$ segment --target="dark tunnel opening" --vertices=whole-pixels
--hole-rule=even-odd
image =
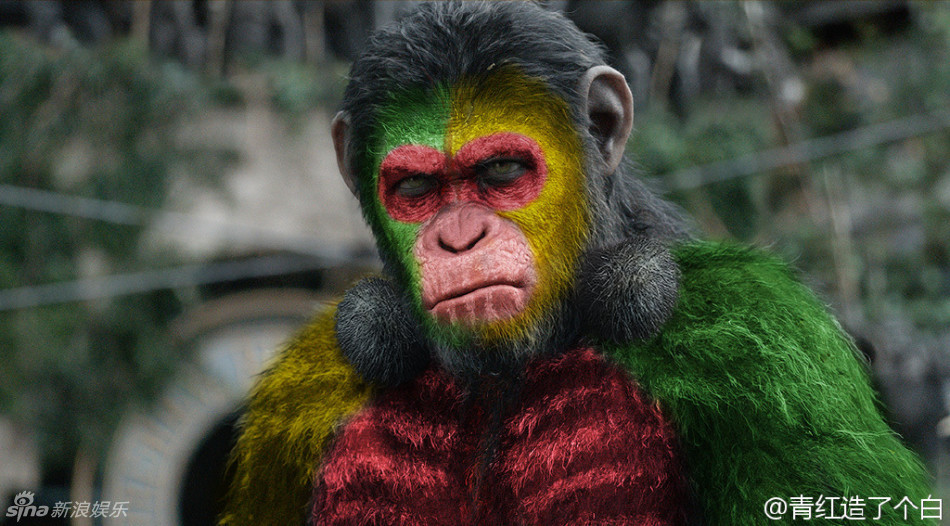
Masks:
[[[212,526],[216,524],[219,514],[223,511],[224,499],[233,474],[228,465],[228,460],[237,438],[237,423],[244,409],[239,409],[220,419],[210,430],[191,455],[182,479],[178,499],[179,524],[183,526]]]

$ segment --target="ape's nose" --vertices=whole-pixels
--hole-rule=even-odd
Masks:
[[[470,203],[448,206],[440,211],[433,219],[426,231],[423,243],[431,254],[441,253],[445,255],[458,255],[477,248],[484,242],[489,240],[498,229],[493,226],[502,220],[491,210],[481,205]]]

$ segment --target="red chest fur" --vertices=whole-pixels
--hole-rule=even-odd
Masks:
[[[313,520],[314,524],[404,524],[408,525],[467,524],[622,524],[661,525],[682,524],[686,490],[671,429],[658,408],[627,376],[587,348],[530,364],[520,393],[497,393],[472,402],[442,371],[430,370],[409,384],[383,393],[347,423],[326,456],[315,485]],[[490,396],[510,397],[508,409],[497,417],[481,408]]]

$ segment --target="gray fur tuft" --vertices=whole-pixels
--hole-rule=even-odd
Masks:
[[[413,378],[427,366],[430,360],[429,349],[408,306],[391,281],[380,278],[365,278],[346,292],[337,309],[335,326],[339,345],[343,353],[362,377],[368,381],[387,386],[397,385]]]
[[[666,244],[652,237],[640,236],[627,239],[609,249],[601,249],[590,254],[580,272],[577,290],[578,309],[582,319],[584,333],[595,340],[621,343],[647,339],[658,334],[662,326],[671,315],[675,307],[678,294],[679,270]]]

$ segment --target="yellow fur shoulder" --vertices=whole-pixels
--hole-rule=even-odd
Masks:
[[[226,510],[220,521],[221,526],[276,524],[304,524],[311,492],[313,477],[328,443],[343,420],[363,406],[371,394],[371,388],[363,382],[340,352],[334,328],[336,304],[326,309],[296,335],[277,357],[275,363],[259,379],[249,398],[247,411],[242,421],[242,432],[232,456],[234,475]]]

